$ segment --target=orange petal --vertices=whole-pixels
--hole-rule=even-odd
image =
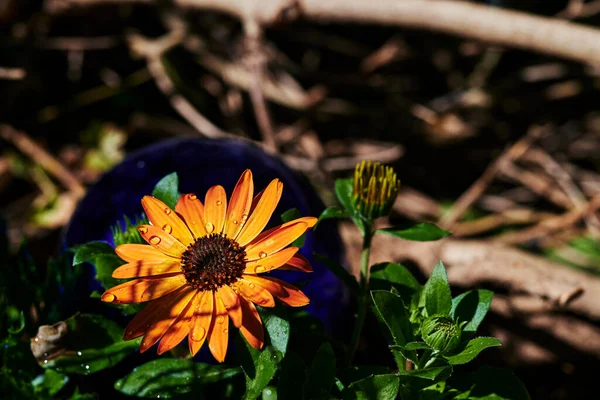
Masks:
[[[242,310],[240,304],[240,300],[239,295],[235,293],[231,287],[225,285],[218,288],[218,293],[235,327],[238,328],[242,325]]]
[[[186,247],[180,242],[172,236],[156,226],[148,225],[141,225],[138,229],[138,231],[143,238],[154,248],[164,253],[173,257],[180,258],[182,254],[186,251]]]
[[[271,270],[276,269],[287,263],[296,253],[299,249],[296,247],[289,247],[264,258],[259,258],[258,260],[250,261],[246,263],[246,267],[244,273],[249,274],[256,274],[270,271]]]
[[[254,188],[251,170],[246,169],[237,183],[232,194],[228,208],[224,232],[230,239],[235,239],[245,224],[249,214],[251,205]]]
[[[121,266],[114,270],[112,274],[112,277],[120,279],[143,277],[152,276],[182,272],[180,260],[175,259],[163,255],[162,258],[151,258],[134,261]]]
[[[206,229],[208,233],[221,233],[223,229],[225,221],[227,206],[227,200],[225,191],[223,187],[219,185],[210,188],[206,194],[205,200],[204,219]]]
[[[308,229],[308,225],[303,222],[298,222],[281,228],[266,236],[259,241],[247,246],[246,251],[246,260],[251,261],[263,258],[276,252],[287,246],[303,234]]]
[[[201,297],[201,292],[195,291],[194,296],[189,302],[184,311],[182,311],[163,336],[159,344],[157,351],[159,355],[170,350],[179,344],[188,334],[191,327],[190,323],[194,314],[195,309]]]
[[[170,208],[161,201],[151,196],[144,196],[142,200],[142,206],[152,225],[160,228],[167,233],[170,234],[186,246],[189,246],[194,240],[194,239],[189,229],[179,216]]]
[[[257,285],[252,281],[248,279],[253,275],[243,275],[243,277],[238,280],[234,286],[237,292],[241,295],[247,300],[264,307],[274,307],[275,303],[272,294],[261,286]]]
[[[213,316],[209,332],[208,341],[209,348],[214,358],[219,362],[223,362],[226,355],[228,344],[228,333],[229,319],[227,311],[220,297],[215,293],[214,301]]]
[[[184,274],[178,274],[171,277],[156,279],[154,279],[154,283],[147,288],[144,292],[141,297],[141,301],[153,300],[164,296],[187,284]]]
[[[182,295],[188,292],[185,287],[169,295],[150,303],[133,318],[126,328],[124,334],[124,339],[129,340],[144,335],[161,316],[166,313],[167,317],[172,307]]]
[[[240,331],[248,343],[255,349],[261,349],[264,344],[264,330],[260,316],[253,303],[249,302],[242,298],[240,300],[243,316],[242,326],[240,327]]]
[[[126,304],[142,302],[141,298],[143,293],[153,284],[157,281],[153,279],[146,279],[142,280],[133,280],[113,287],[103,293],[101,300],[105,302],[117,304]]]
[[[282,228],[287,227],[298,222],[305,222],[308,226],[308,228],[312,228],[316,223],[318,219],[314,217],[303,217],[284,223],[283,224],[262,232],[246,246],[249,246],[260,241],[265,237]]]
[[[176,205],[175,210],[183,219],[196,239],[204,236],[207,234],[204,221],[204,206],[194,193],[190,193],[188,194],[183,194],[179,199]]]
[[[296,254],[295,256],[290,259],[287,263],[279,268],[279,270],[283,270],[300,271],[309,273],[313,271],[312,266],[308,260],[300,254]]]
[[[162,307],[158,310],[150,311],[150,318],[154,321],[151,326],[147,330],[140,346],[140,352],[143,353],[161,339],[179,316],[185,312],[197,290],[187,287],[173,294],[173,298],[168,306]]]
[[[288,283],[278,279],[269,277],[270,278],[244,275],[244,278],[253,282],[257,285],[263,287],[285,304],[289,306],[296,307],[307,305],[310,301],[306,295],[300,290],[294,286]]]
[[[166,258],[173,259],[175,258],[169,257],[162,252],[149,245],[143,244],[124,244],[119,246],[115,250],[116,254],[125,261],[130,262],[152,258]]]
[[[248,220],[239,234],[236,240],[241,246],[244,246],[254,239],[264,228],[267,224],[276,208],[281,196],[283,185],[278,179],[274,179],[262,193],[257,196],[259,198],[254,209],[251,214]]]
[[[197,353],[206,340],[212,319],[214,304],[214,296],[212,291],[205,291],[200,293],[200,298],[194,311],[193,318],[190,324],[190,329],[188,341],[190,352],[193,356]]]
[[[151,329],[157,321],[169,315],[170,311],[183,294],[187,293],[186,287],[181,289],[169,295],[150,303],[131,320],[124,332],[124,339],[129,340],[143,335]],[[173,318],[177,317],[174,313]]]

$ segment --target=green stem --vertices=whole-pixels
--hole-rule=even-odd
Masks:
[[[347,362],[351,363],[358,346],[364,323],[369,302],[368,296],[369,290],[369,261],[372,237],[373,237],[372,225],[369,221],[364,223],[365,230],[361,255],[360,286],[360,291],[358,297],[358,311],[357,318],[351,338],[350,356]]]

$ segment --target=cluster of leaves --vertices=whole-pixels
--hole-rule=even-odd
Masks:
[[[98,292],[91,293],[97,314],[77,313],[61,322],[68,304],[77,303],[72,297],[85,265],[95,266],[95,280],[107,289],[121,282],[111,277],[112,271],[123,263],[109,243],[91,242],[73,249],[72,264],[66,258],[50,263],[46,274],[41,275],[26,253],[20,252],[10,264],[2,266],[2,288],[0,295],[9,307],[2,307],[0,325],[4,347],[0,380],[2,389],[16,398],[50,398],[84,399],[117,394],[145,398],[159,398],[290,399],[395,399],[459,399],[494,398],[527,399],[527,394],[517,378],[509,371],[486,368],[466,373],[455,371],[456,366],[469,362],[486,348],[500,345],[497,339],[474,336],[490,305],[492,293],[484,290],[470,291],[452,299],[443,264],[438,264],[423,287],[403,265],[388,263],[371,266],[369,301],[397,365],[351,366],[352,347],[329,336],[319,321],[304,311],[277,307],[270,309],[258,308],[265,327],[265,347],[259,351],[248,345],[240,334],[236,336],[225,364],[211,365],[191,358],[183,345],[160,357],[150,354],[138,355],[139,340],[123,341],[121,322],[140,309],[140,305],[114,305],[97,302]],[[374,231],[412,240],[436,240],[448,234],[430,223],[403,229],[390,228]],[[368,236],[368,226],[348,208],[348,181],[337,182],[336,190],[345,209],[327,209],[321,218],[352,217]],[[158,183],[153,195],[173,207],[179,195],[177,175],[171,174]],[[317,254],[317,259],[327,266],[355,293],[361,293],[361,284],[341,266]],[[133,223],[126,223],[125,232],[115,230],[115,243],[139,242]],[[300,216],[297,210],[289,210],[281,216],[286,221]],[[45,308],[36,310],[34,319],[28,310],[43,303]],[[53,324],[37,331],[39,324]],[[295,245],[300,246],[304,243],[301,237]]]
[[[498,339],[490,337],[474,337],[491,304],[493,293],[487,290],[473,290],[452,298],[445,268],[441,261],[435,266],[428,281],[422,287],[409,270],[400,264],[384,263],[369,266],[367,256],[364,276],[360,283],[341,266],[325,259],[319,258],[360,298],[362,288],[370,292],[370,304],[388,341],[397,369],[392,373],[379,368],[363,379],[352,382],[341,391],[345,399],[349,389],[352,393],[349,398],[389,398],[418,399],[422,398],[445,399],[479,398],[489,396],[500,399],[527,399],[528,395],[521,382],[510,371],[486,368],[467,374],[455,370],[458,365],[469,363],[484,349],[502,345]],[[405,240],[420,241],[438,240],[450,234],[432,224],[422,223],[409,227],[391,227],[371,231],[372,222],[362,217],[352,197],[352,179],[341,179],[336,181],[335,191],[342,208],[333,205],[323,212],[319,220],[334,218],[351,218],[364,237],[367,247],[373,235],[386,234]]]

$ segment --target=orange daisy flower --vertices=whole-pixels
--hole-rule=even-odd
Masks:
[[[227,351],[229,320],[239,329],[249,344],[258,349],[265,343],[262,322],[255,306],[274,307],[275,297],[288,306],[297,307],[307,305],[310,301],[299,289],[281,280],[260,274],[276,269],[298,270],[312,273],[311,264],[298,253],[298,247],[286,247],[317,223],[315,217],[303,217],[262,232],[270,219],[281,197],[283,185],[277,178],[255,197],[251,170],[245,170],[235,187],[228,206],[225,190],[222,186],[214,186],[206,193],[204,205],[194,193],[180,196],[174,211],[156,198],[146,195],[141,201],[151,225],[140,225],[137,230],[148,244],[126,244],[116,247],[116,253],[128,263],[113,271],[113,278],[136,278],[107,290],[102,296],[102,301],[119,304],[151,301],[128,325],[124,334],[124,340],[144,336],[140,349],[142,353],[159,341],[158,351],[160,355],[176,346],[187,336],[191,354],[195,355],[206,341],[216,361],[223,362]]]

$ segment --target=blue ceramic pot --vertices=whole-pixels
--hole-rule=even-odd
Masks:
[[[257,192],[265,188],[272,179],[279,178],[284,184],[283,195],[269,226],[281,224],[279,215],[290,208],[296,208],[305,216],[318,216],[325,207],[309,183],[300,175],[290,169],[279,160],[248,143],[224,140],[178,139],[162,142],[149,146],[131,154],[125,160],[103,176],[88,192],[77,208],[65,233],[64,243],[69,247],[88,242],[102,240],[113,244],[110,227],[127,216],[131,219],[142,214],[141,198],[151,193],[157,182],[168,173],[177,172],[179,179],[179,188],[182,193],[196,193],[201,199],[211,186],[220,184],[225,188],[229,197],[242,172],[249,167],[253,173],[255,188]],[[324,323],[327,330],[331,331],[340,320],[340,307],[346,303],[346,296],[342,283],[324,266],[313,262],[314,273],[310,274],[288,271],[272,272],[277,276],[291,283],[297,283],[312,301],[305,309]],[[300,253],[312,261],[312,253],[317,252],[341,262],[341,241],[334,224],[321,224],[316,231],[308,232],[305,244]],[[89,290],[102,290],[97,283],[89,281]]]

